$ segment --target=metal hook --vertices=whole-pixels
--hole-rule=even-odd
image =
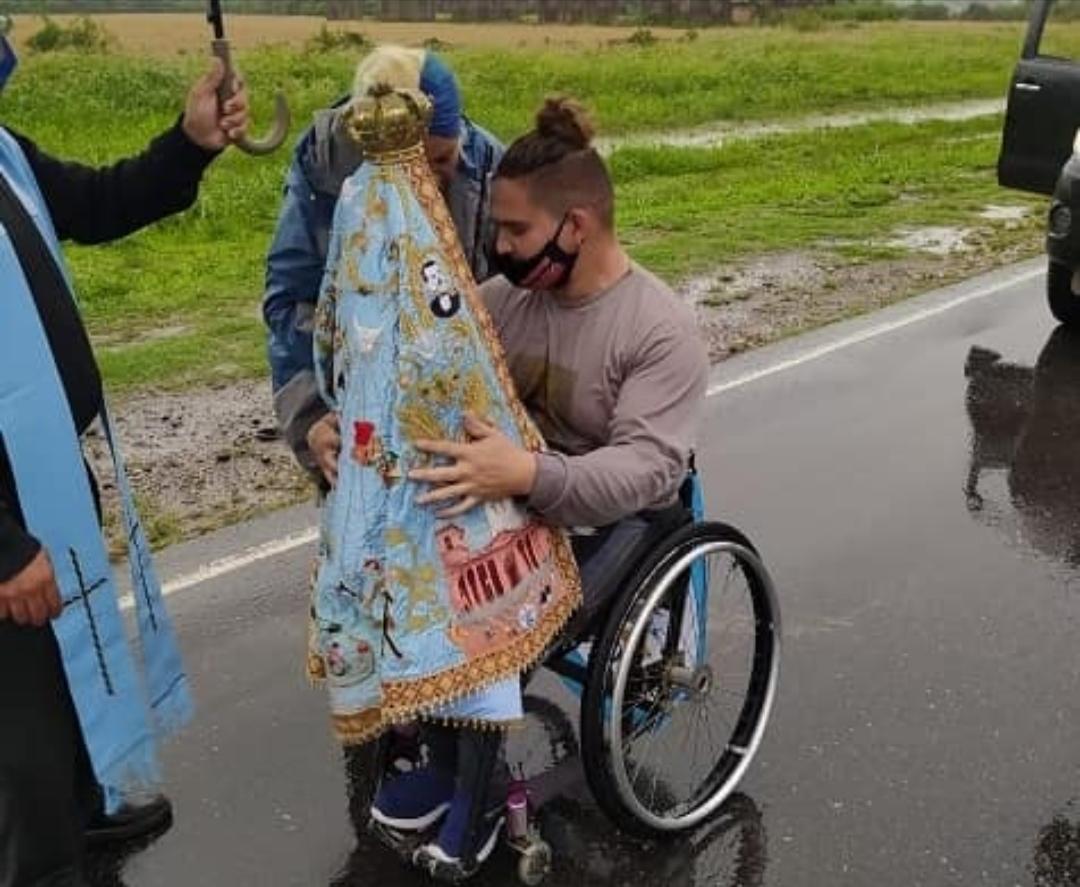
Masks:
[[[218,89],[218,100],[223,106],[238,90],[238,78],[232,64],[230,43],[224,36],[224,23],[219,0],[209,0],[207,18],[214,30],[214,38],[211,45],[213,55],[222,60],[225,69],[225,74]],[[290,110],[282,92],[278,91],[275,95],[275,109],[274,122],[270,131],[262,139],[254,139],[246,135],[235,143],[239,149],[250,155],[257,156],[268,154],[279,148],[287,136],[291,120]]]
[[[282,92],[278,91],[275,95],[275,113],[273,127],[262,139],[254,139],[245,135],[234,144],[244,152],[254,156],[269,154],[281,146],[287,136],[291,120],[290,110]],[[221,59],[225,66],[226,72],[218,91],[219,102],[223,104],[234,95],[238,88],[237,77],[231,63],[229,40],[225,39],[215,39],[212,43],[212,54]]]

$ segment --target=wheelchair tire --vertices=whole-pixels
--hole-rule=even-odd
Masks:
[[[693,829],[717,813],[742,778],[760,743],[775,694],[780,652],[780,618],[773,585],[751,542],[735,528],[719,523],[696,523],[673,532],[643,562],[612,607],[592,654],[581,709],[581,739],[584,768],[594,797],[608,815],[622,830],[645,837],[668,836]],[[644,759],[632,774],[627,749],[641,735],[655,747],[660,731],[678,721],[701,717],[700,726],[688,725],[686,742],[697,748],[706,729],[714,737],[712,710],[698,711],[726,695],[736,695],[709,661],[710,653],[698,653],[699,640],[688,641],[682,618],[671,614],[686,611],[686,595],[698,574],[711,581],[714,558],[731,564],[719,602],[710,586],[704,650],[726,649],[718,642],[724,616],[715,615],[736,572],[746,580],[742,618],[728,621],[744,626],[746,651],[735,659],[746,672],[741,703],[723,728],[725,738],[714,750],[706,749],[702,775],[679,774],[681,782],[689,782],[686,799],[665,799],[666,808],[656,809],[657,786],[663,784],[670,795],[671,788],[654,774],[652,803],[645,801],[640,786]],[[662,625],[663,650],[657,654],[656,625]],[[686,758],[675,758],[673,767],[685,767]],[[693,638],[700,638],[700,626],[692,629]]]

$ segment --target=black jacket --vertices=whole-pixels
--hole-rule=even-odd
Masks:
[[[139,155],[100,169],[58,160],[39,150],[29,139],[12,132],[28,159],[60,239],[87,245],[118,239],[164,217],[188,208],[195,200],[201,176],[216,154],[198,147],[186,137],[179,122],[157,138]],[[4,178],[0,174],[0,222],[11,237],[53,353],[78,432],[82,433],[99,413],[102,395],[100,375],[82,322],[69,291],[43,239],[38,234]],[[0,582],[10,578],[22,570],[37,553],[41,545],[26,531],[8,458],[0,430]]]

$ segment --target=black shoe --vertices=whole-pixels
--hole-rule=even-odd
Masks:
[[[159,837],[171,827],[173,820],[172,804],[164,795],[157,795],[144,803],[124,803],[115,813],[110,815],[100,812],[91,819],[85,831],[85,840],[88,847],[94,848],[152,837]]]

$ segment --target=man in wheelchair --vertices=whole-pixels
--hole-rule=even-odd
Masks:
[[[570,529],[582,579],[584,606],[566,632],[576,638],[618,589],[619,581],[658,519],[677,505],[705,395],[709,359],[690,308],[665,284],[629,258],[617,239],[614,222],[614,192],[607,168],[592,144],[593,126],[576,101],[549,98],[537,115],[535,129],[514,142],[500,162],[493,184],[493,216],[497,226],[495,266],[500,273],[480,289],[504,349],[519,396],[544,435],[549,450],[537,454],[523,450],[477,416],[466,420],[470,442],[432,441],[417,447],[452,461],[447,466],[413,471],[412,479],[431,484],[419,500],[450,518],[486,501],[517,497],[547,520]],[[385,781],[372,806],[372,819],[398,831],[425,830],[443,820],[437,839],[420,850],[418,862],[455,880],[472,873],[494,848],[504,797],[495,788],[501,737],[499,733],[424,727],[431,755],[426,777],[397,784],[395,778]]]

